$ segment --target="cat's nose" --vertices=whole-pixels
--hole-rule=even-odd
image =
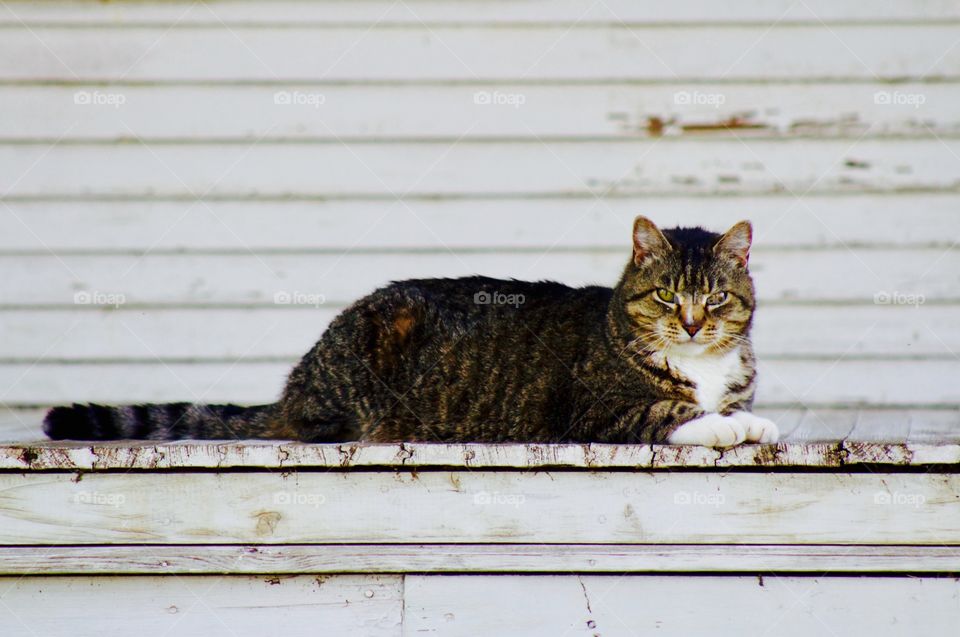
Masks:
[[[703,324],[697,323],[683,323],[682,325],[685,331],[693,338],[701,328]]]

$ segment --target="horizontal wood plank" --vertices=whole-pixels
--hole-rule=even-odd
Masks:
[[[885,433],[877,416],[886,412],[864,416],[865,423],[872,421],[877,430],[846,436],[814,436],[807,425],[775,446],[747,445],[723,451],[699,447],[585,444],[452,444],[407,442],[402,444],[349,443],[314,445],[277,441],[73,442],[40,440],[39,425],[32,440],[40,441],[0,445],[0,470],[61,471],[89,471],[193,469],[231,470],[236,468],[293,470],[315,468],[346,470],[370,468],[390,468],[406,470],[445,468],[599,469],[618,468],[645,469],[766,467],[771,469],[797,467],[838,468],[867,464],[909,467],[960,464],[957,413],[934,412],[921,419],[916,415],[893,412],[908,427],[918,421],[939,427],[944,434],[937,440],[911,441],[908,435]],[[767,409],[758,413],[772,416],[789,428],[795,415]],[[839,420],[841,414],[818,412],[809,416],[824,425]]]
[[[665,4],[649,0],[608,0],[591,6],[575,0],[521,1],[490,3],[479,0],[452,2],[409,0],[399,4],[385,0],[369,0],[359,3],[276,1],[266,6],[254,2],[214,1],[200,3],[178,2],[142,2],[85,4],[60,0],[35,3],[24,0],[11,0],[5,3],[9,10],[0,15],[0,23],[9,25],[73,24],[129,25],[133,24],[238,26],[280,24],[362,24],[377,23],[387,25],[524,23],[529,24],[592,24],[629,23],[647,24],[706,23],[721,25],[731,23],[811,23],[906,21],[915,20],[935,21],[960,19],[960,10],[953,3],[934,0],[914,0],[866,6],[855,0],[806,0],[800,4],[787,0],[772,0],[760,3],[737,3],[724,8],[708,0],[698,0],[675,4]]]
[[[839,25],[828,29],[820,25],[747,25],[718,29],[711,25],[665,28],[618,24],[580,28],[558,25],[533,28],[522,26],[424,26],[400,29],[372,24],[320,30],[312,26],[292,25],[282,28],[226,29],[220,26],[185,28],[135,26],[119,29],[108,27],[7,27],[0,43],[0,80],[199,81],[488,80],[537,79],[554,80],[601,79],[611,80],[788,79],[853,79],[960,78],[960,53],[955,50],[956,28],[951,24]],[[891,40],[911,42],[909,47],[890,47]]]
[[[292,367],[292,363],[235,361],[180,363],[167,363],[159,359],[102,363],[55,363],[29,362],[0,364],[0,386],[5,404],[13,406],[47,405],[74,402],[118,403],[188,401],[193,402],[256,404],[276,401]],[[841,354],[821,359],[762,359],[758,366],[759,381],[757,404],[764,407],[787,406],[831,407],[842,406],[957,407],[960,403],[960,390],[954,380],[959,363],[953,358],[880,361],[845,357]],[[250,342],[269,337],[270,329],[250,337]]]
[[[672,637],[695,634],[775,634],[787,637],[805,637],[811,634],[902,636],[904,624],[923,634],[949,634],[956,625],[956,600],[960,592],[960,584],[956,579],[909,578],[775,577],[643,577],[565,576],[516,577],[488,576],[408,576],[405,583],[404,636],[436,633],[454,637],[482,634],[520,634],[532,636],[583,635],[625,636],[650,633]]]
[[[960,140],[795,140],[780,142],[734,138],[693,144],[673,144],[655,140],[628,142],[521,142],[494,144],[480,142],[316,144],[275,143],[175,145],[133,143],[110,146],[91,144],[65,145],[0,145],[0,189],[10,198],[149,197],[374,197],[386,200],[384,211],[404,208],[397,196],[497,196],[735,194],[800,194],[955,190],[960,182]]]
[[[346,305],[395,280],[478,275],[525,280],[556,280],[570,285],[615,284],[629,255],[629,248],[616,251],[534,251],[521,253],[463,252],[440,249],[424,253],[395,254],[354,252],[347,245],[340,254],[271,255],[232,254],[222,255],[19,255],[0,256],[0,266],[7,275],[0,280],[0,304],[8,306],[102,307],[154,305],[205,306],[298,306],[318,309],[326,304]],[[914,307],[960,300],[960,248],[945,249],[834,249],[826,251],[757,251],[750,260],[759,302],[839,302],[866,305]]]
[[[326,577],[304,575],[260,577],[44,577],[0,578],[5,622],[9,631],[20,634],[57,636],[75,634],[77,625],[104,635],[127,634],[134,625],[138,635],[161,637],[172,634],[194,637],[205,635],[281,634],[290,637],[316,635],[318,625],[333,635],[361,634],[381,637],[395,637],[401,635],[403,581],[399,576],[349,575]]]
[[[947,545],[960,543],[960,474],[860,473],[826,476],[814,473],[762,473],[514,472],[471,470],[452,472],[247,472],[231,474],[201,473],[90,473],[81,477],[62,473],[0,474],[0,545],[131,544],[525,543],[554,544],[880,544]]]
[[[646,573],[654,572],[779,573],[946,573],[960,571],[960,548],[933,546],[842,546],[646,545],[591,546],[577,545],[354,545],[216,546],[202,545],[138,547],[116,546],[52,547],[0,547],[0,575],[85,575],[237,575],[381,573]]]
[[[167,362],[233,361],[242,358],[294,362],[307,353],[342,307],[327,305],[316,308],[285,307],[166,309],[156,308],[99,312],[95,309],[0,310],[0,324],[9,338],[0,341],[0,362],[31,362],[42,356],[45,361],[82,362],[114,362],[161,359]],[[753,344],[760,358],[846,356],[888,358],[950,358],[950,352],[960,352],[960,333],[953,327],[960,322],[960,305],[927,305],[918,306],[853,306],[771,305],[760,309],[754,317]],[[273,326],[266,338],[255,338]]]
[[[0,140],[28,142],[66,140],[126,141],[136,137],[155,142],[228,140],[239,141],[275,140],[570,139],[686,138],[728,136],[771,138],[947,137],[960,134],[960,117],[953,106],[960,98],[960,85],[907,83],[793,84],[734,84],[680,83],[659,85],[601,84],[538,85],[518,82],[510,84],[464,84],[316,86],[148,85],[0,86]],[[718,96],[707,104],[701,96]]]
[[[754,223],[755,253],[784,248],[863,247],[949,247],[954,241],[960,194],[805,195],[801,201],[786,193],[782,196],[668,197],[613,197],[598,201],[574,198],[532,199],[412,199],[394,207],[379,201],[152,201],[9,201],[0,206],[0,253],[84,253],[257,252],[351,252],[457,250],[487,251],[604,250],[621,253],[628,247],[631,222],[637,214],[646,214],[663,227],[700,225],[719,231],[746,217]]]

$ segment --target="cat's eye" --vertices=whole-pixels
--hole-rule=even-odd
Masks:
[[[728,298],[728,293],[721,291],[722,292],[717,292],[708,296],[706,300],[706,304],[710,307],[716,307],[723,304]]]
[[[669,303],[673,303],[676,297],[674,293],[668,290],[663,288],[659,288],[656,292],[658,299],[664,302]]]

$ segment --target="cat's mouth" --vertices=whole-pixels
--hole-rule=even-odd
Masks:
[[[711,343],[701,343],[694,338],[690,338],[685,341],[674,342],[670,347],[670,351],[683,354],[690,356],[694,356],[705,353],[710,347]]]
[[[701,331],[689,336],[686,332],[681,331],[679,334],[672,334],[666,339],[667,343],[667,348],[676,352],[690,355],[704,353],[720,341],[715,334],[709,335]]]

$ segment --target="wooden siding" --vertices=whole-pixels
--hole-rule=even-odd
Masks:
[[[560,635],[603,635],[618,637],[652,632],[670,637],[701,633],[709,628],[724,634],[758,634],[775,630],[778,635],[802,637],[816,632],[886,636],[909,634],[942,634],[955,625],[958,584],[954,578],[887,578],[775,576],[676,577],[546,576],[522,577],[486,576],[381,576],[376,578],[341,575],[330,577],[105,577],[99,578],[37,577],[3,578],[5,619],[10,630],[53,636],[76,634],[76,626],[96,626],[98,635],[127,635],[133,625],[142,636],[280,634],[293,636],[322,634],[406,637],[428,634],[449,636],[518,635],[553,637]],[[686,601],[696,599],[695,609]]]
[[[960,49],[955,46],[960,13],[952,3],[922,0],[868,7],[856,2],[685,3],[549,1],[469,2],[232,2],[8,3],[0,16],[0,298],[0,396],[4,439],[36,439],[41,408],[65,401],[208,400],[259,402],[274,398],[288,369],[344,305],[391,279],[472,273],[610,284],[623,266],[630,218],[641,211],[665,225],[701,223],[719,229],[747,216],[757,227],[753,267],[761,296],[755,339],[763,363],[759,403],[791,424],[788,408],[826,415],[795,430],[811,438],[847,435],[855,422],[861,438],[889,436],[890,413],[909,413],[896,427],[949,434],[941,415],[960,407],[957,385],[960,307],[959,145]],[[846,419],[830,416],[836,407],[853,408]]]
[[[322,471],[231,473],[90,473],[78,480],[70,473],[0,473],[0,544],[12,546],[94,544],[405,544],[409,543],[526,544],[721,544],[960,545],[960,475],[953,473],[854,473],[844,474],[736,472],[540,471],[528,472],[460,469],[452,471]]]
[[[582,635],[624,636],[650,633],[675,636],[694,634],[773,634],[796,637],[818,634],[896,635],[913,632],[939,634],[956,620],[959,585],[956,580],[764,577],[706,577],[693,579],[680,577],[542,577],[507,580],[492,576],[484,577],[432,577],[410,578],[406,582],[405,635],[436,633],[449,636],[474,636],[479,625],[486,634],[520,634],[529,636]],[[910,629],[902,629],[903,618],[910,617]],[[541,599],[551,599],[551,604],[532,603]]]
[[[415,573],[447,574],[622,573],[777,573],[886,575],[892,572],[941,574],[960,571],[960,548],[953,546],[710,545],[672,545],[460,544],[407,544],[259,545],[83,546],[0,546],[0,574],[21,576],[78,575],[98,578],[119,573],[161,577],[175,575],[265,575],[277,580],[274,574]]]
[[[292,577],[107,577],[0,578],[0,587],[4,592],[2,610],[8,634],[56,636],[76,634],[77,626],[94,627],[97,635],[128,635],[133,626],[139,635],[160,637],[164,635],[282,635],[297,637],[316,635],[320,626],[324,634],[390,637],[400,634],[403,609],[403,581],[398,576],[340,576],[332,578],[305,575]]]

